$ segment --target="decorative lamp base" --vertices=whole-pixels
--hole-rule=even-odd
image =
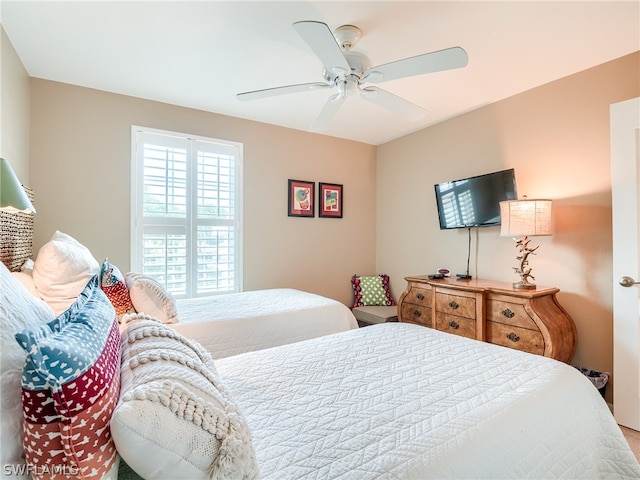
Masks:
[[[529,282],[527,278],[522,278],[521,281],[513,283],[513,288],[516,289],[536,289],[536,285],[530,282]]]

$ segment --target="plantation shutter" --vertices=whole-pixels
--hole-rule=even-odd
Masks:
[[[240,234],[241,206],[241,145],[212,139],[134,128],[136,154],[134,180],[136,194],[135,225],[131,230],[136,232],[132,244],[136,244],[133,263],[137,270],[158,280],[176,297],[189,297],[241,291],[241,238]]]

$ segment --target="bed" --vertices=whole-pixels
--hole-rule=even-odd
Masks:
[[[179,323],[170,326],[187,337],[196,339],[217,359],[246,352],[299,341],[356,328],[357,322],[350,309],[340,302],[320,295],[289,288],[279,288],[229,294],[215,297],[180,299],[176,301]]]
[[[308,328],[333,328],[326,309],[308,316],[294,309],[296,291],[281,291],[280,314],[287,313],[286,321],[277,317],[278,302],[260,301],[268,309],[243,315],[242,301],[235,302],[236,316],[223,308],[217,313],[195,301],[177,307],[194,322],[183,321],[178,328],[140,313],[120,333],[114,309],[94,276],[82,291],[60,329],[45,327],[54,314],[50,306],[30,293],[4,266],[0,266],[0,316],[2,320],[3,462],[20,468],[17,458],[20,438],[20,377],[37,367],[51,373],[71,351],[91,355],[91,370],[69,370],[69,378],[47,376],[41,390],[28,381],[22,392],[42,392],[42,406],[60,403],[67,412],[77,406],[73,396],[48,396],[54,382],[57,389],[77,388],[89,373],[99,379],[104,395],[82,395],[88,407],[64,419],[60,415],[30,424],[29,442],[39,452],[63,452],[46,442],[68,442],[72,460],[86,470],[95,464],[98,478],[139,479],[137,472],[146,478],[185,479],[210,478],[317,479],[532,478],[639,479],[640,467],[598,390],[578,370],[558,361],[409,324],[389,323],[361,328],[346,328],[353,320],[347,315],[340,331],[302,340],[294,330],[298,320]],[[92,451],[76,430],[98,409],[112,414],[99,416],[105,424]],[[220,325],[219,335],[235,345],[227,345],[202,330]],[[33,343],[23,352],[13,337],[16,332]],[[287,345],[271,334],[272,327],[289,335]],[[53,344],[65,357],[42,355]],[[98,465],[93,455],[105,452],[108,458]],[[93,337],[90,349],[83,347],[89,332]]]
[[[640,468],[605,402],[589,380],[574,368],[554,360],[409,324],[387,323],[215,360],[215,369],[251,429],[256,461],[262,479],[429,479],[433,478],[590,479],[640,478]],[[123,462],[120,479],[140,478]]]
[[[207,348],[206,353],[217,358],[357,328],[357,323],[349,308],[335,300],[295,289],[275,289],[188,300],[174,300],[153,279],[133,273],[132,291],[119,270],[106,260],[100,265],[87,248],[72,237],[56,231],[50,241],[41,247],[34,262],[24,257],[32,257],[30,248],[19,260],[0,263],[0,312],[2,367],[2,437],[0,455],[10,477],[21,477],[30,472],[33,478],[46,478],[51,469],[62,469],[72,477],[76,476],[75,463],[82,465],[81,470],[94,472],[89,478],[115,478],[117,453],[106,427],[110,417],[100,414],[104,425],[89,430],[99,433],[100,438],[86,440],[89,436],[79,435],[78,424],[89,429],[88,416],[97,415],[98,408],[110,412],[117,402],[120,358],[115,342],[119,343],[121,330],[129,328],[125,317],[153,309],[163,329],[184,333],[184,337],[197,338]],[[75,369],[56,357],[57,364],[66,366],[64,374],[50,374],[52,354],[39,349],[50,349],[81,363]],[[98,395],[88,395],[84,392],[59,394],[66,388],[80,388],[82,381],[105,387]],[[102,311],[107,316],[94,318],[93,306],[87,313],[88,298],[102,304]],[[83,446],[89,441],[108,457],[103,459]],[[66,334],[67,328],[76,332],[76,337],[56,339]],[[77,424],[65,416],[78,409]],[[28,445],[31,464],[24,464],[26,450],[23,445]],[[116,283],[105,284],[105,267],[109,267],[109,278]],[[77,441],[86,442],[72,447],[64,443]],[[104,321],[102,331],[94,326],[99,320]],[[70,354],[65,348],[78,349]],[[116,319],[115,330],[109,324]],[[108,333],[103,339],[97,332]],[[60,457],[69,461],[61,465]]]

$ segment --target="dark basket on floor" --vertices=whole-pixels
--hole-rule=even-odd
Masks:
[[[607,372],[600,372],[583,367],[574,365],[574,367],[582,373],[589,378],[592,383],[598,390],[604,399],[606,391],[606,385],[608,381],[610,374]]]

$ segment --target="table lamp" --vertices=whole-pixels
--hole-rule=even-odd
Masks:
[[[525,197],[521,200],[506,201],[500,202],[501,222],[501,236],[522,237],[515,240],[518,251],[517,259],[519,263],[519,267],[513,267],[515,272],[521,276],[520,281],[513,284],[514,289],[535,289],[536,285],[529,280],[536,278],[531,275],[532,270],[529,264],[529,256],[535,253],[539,246],[531,247],[529,236],[552,235],[552,224],[551,213],[552,201],[547,199],[529,199]]]
[[[10,212],[31,212],[35,213],[35,209],[32,203],[29,199],[25,191],[10,165],[6,159],[0,158],[0,210]]]

